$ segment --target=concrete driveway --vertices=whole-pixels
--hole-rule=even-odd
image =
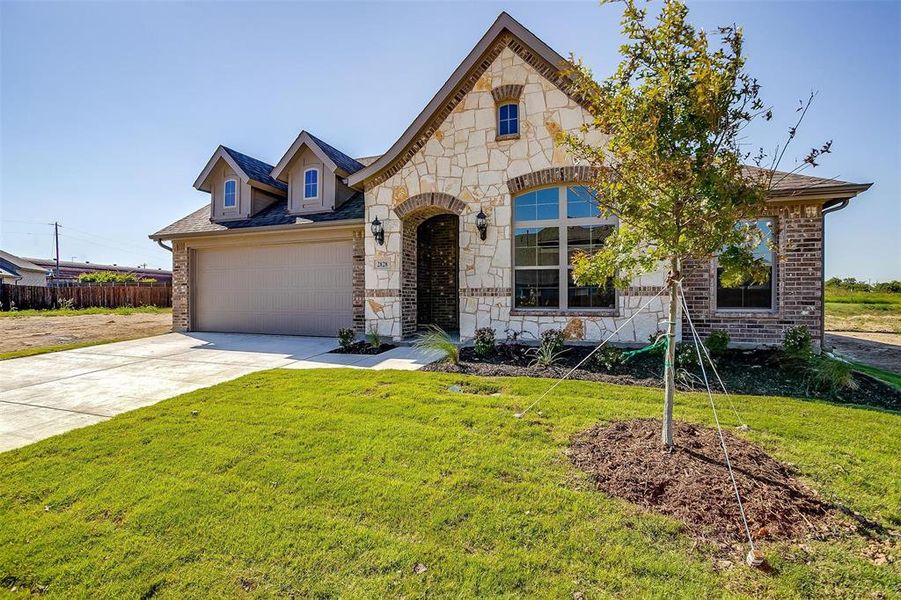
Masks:
[[[4,361],[0,361],[0,451],[16,448],[72,429],[97,423],[120,413],[153,404],[164,399],[236,378],[256,371],[274,368],[309,368],[340,367],[415,370],[436,359],[436,355],[423,352],[410,347],[402,347],[374,356],[327,354],[337,346],[334,339],[290,336],[200,333],[171,334]]]

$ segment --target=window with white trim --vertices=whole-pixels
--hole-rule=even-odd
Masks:
[[[227,179],[224,184],[223,206],[226,208],[232,208],[236,206],[237,192],[237,180],[233,179]]]
[[[304,199],[315,199],[319,197],[319,170],[315,168],[304,170],[304,191],[303,195]]]
[[[775,254],[773,250],[775,224],[773,219],[765,218],[756,220],[757,226],[763,234],[760,242],[753,252],[755,258],[762,259],[768,269],[768,276],[765,282],[759,284],[749,280],[737,287],[724,287],[721,283],[723,269],[716,265],[716,308],[724,310],[772,310],[775,305],[775,287],[774,283],[775,269]]]
[[[513,197],[513,227],[514,309],[574,310],[615,309],[615,291],[611,281],[602,286],[577,286],[572,279],[571,259],[578,250],[592,252],[602,248],[605,239],[616,229],[616,219],[602,217],[592,192],[587,187],[578,185],[537,189]]]

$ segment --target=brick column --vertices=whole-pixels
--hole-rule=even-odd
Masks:
[[[184,242],[173,241],[172,308],[173,332],[187,332],[190,324],[189,317],[189,311],[190,251]]]

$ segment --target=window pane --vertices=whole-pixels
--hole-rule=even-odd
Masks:
[[[542,219],[556,219],[559,215],[559,193],[557,188],[551,188],[531,192],[518,196],[513,199],[514,207],[514,221],[526,221]]]
[[[582,225],[567,227],[568,243],[568,260],[571,261],[576,252],[581,250],[590,253],[596,251],[602,247],[606,238],[614,231],[615,226],[611,225]]]
[[[514,306],[518,308],[559,308],[559,270],[515,270]]]
[[[567,210],[568,218],[576,218],[599,217],[601,213],[596,201],[594,192],[585,186],[575,186],[567,188]]]
[[[568,275],[568,306],[570,309],[583,308],[615,308],[615,290],[611,279],[607,281],[606,285],[600,286],[576,286],[572,278],[571,270]]]
[[[518,133],[518,104],[506,104],[499,107],[498,119],[499,131],[500,136]]]
[[[559,264],[559,229],[555,227],[535,228],[518,228],[514,230],[514,254],[516,266],[553,266]]]
[[[754,256],[763,260],[769,270],[765,282],[761,284],[756,284],[749,281],[738,287],[729,288],[721,286],[721,280],[723,269],[717,268],[717,286],[716,299],[718,308],[738,308],[769,309],[773,308],[773,273],[774,257],[771,249],[774,225],[771,219],[761,219],[756,222],[763,234],[761,242],[754,251]]]
[[[224,191],[224,205],[227,207],[235,206],[236,202],[236,183],[233,179],[225,182]]]

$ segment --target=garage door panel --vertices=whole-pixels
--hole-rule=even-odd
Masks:
[[[350,241],[196,250],[194,262],[193,318],[195,330],[334,336],[338,328],[352,326],[352,247]]]

